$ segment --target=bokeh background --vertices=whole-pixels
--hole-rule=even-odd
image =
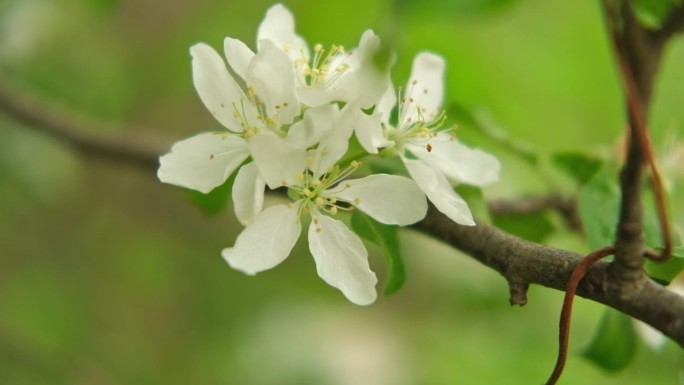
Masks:
[[[0,384],[341,384],[527,384],[544,382],[555,360],[560,293],[532,286],[528,306],[509,307],[506,283],[497,274],[449,248],[408,230],[402,232],[408,276],[404,289],[368,307],[356,307],[318,278],[304,242],[280,267],[251,278],[230,269],[220,257],[220,249],[232,244],[240,229],[229,206],[214,216],[197,206],[188,191],[159,183],[152,171],[82,155],[66,145],[0,114]],[[596,1],[492,0],[430,1],[348,0],[343,2],[291,0],[283,2],[295,13],[298,31],[309,41],[353,47],[364,30],[372,27],[399,56],[393,73],[396,84],[405,82],[413,56],[422,49],[440,53],[448,60],[447,103],[457,102],[542,159],[534,168],[505,144],[476,129],[460,128],[461,140],[499,155],[503,163],[502,182],[485,190],[486,198],[517,197],[557,190],[571,194],[577,188],[548,167],[548,158],[557,151],[588,151],[616,159],[623,125],[619,87]],[[158,138],[163,144],[220,127],[204,109],[191,84],[189,46],[202,40],[221,50],[224,36],[237,37],[253,47],[257,27],[271,0],[0,0],[0,81],[104,132]],[[605,373],[578,355],[591,339],[604,308],[579,299],[573,321],[570,359],[561,384],[681,384],[684,379],[684,354],[673,342],[656,352],[640,343],[634,364],[619,373]],[[663,152],[684,121],[684,39],[679,39],[667,51],[655,95],[652,118],[655,145]],[[544,232],[524,222],[508,224],[532,238],[580,252],[588,251],[585,242],[552,213],[546,213]],[[380,251],[369,244],[373,268],[382,279],[385,266]],[[672,204],[677,218],[682,216],[681,192]]]

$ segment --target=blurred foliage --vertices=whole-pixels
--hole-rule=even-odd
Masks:
[[[404,229],[397,239],[410,277],[401,290],[364,309],[352,305],[318,278],[306,247],[300,244],[279,268],[250,278],[225,266],[219,250],[232,244],[241,227],[219,198],[229,193],[218,189],[205,206],[218,214],[208,217],[190,202],[187,192],[159,183],[150,173],[85,157],[0,115],[0,384],[185,384],[189,383],[306,384],[403,384],[492,383],[527,384],[545,379],[553,363],[561,294],[533,286],[525,309],[508,307],[506,283],[495,273],[451,249]],[[559,177],[553,154],[602,153],[606,159],[619,160],[618,142],[624,123],[621,98],[598,7],[595,2],[501,1],[486,0],[448,1],[351,0],[343,2],[286,1],[296,17],[298,29],[309,41],[354,46],[365,28],[374,28],[397,55],[394,80],[403,85],[415,53],[425,49],[443,54],[448,62],[446,105],[461,141],[496,153],[503,162],[502,181],[482,191],[486,198],[541,194],[553,189],[575,191],[578,184]],[[188,47],[202,40],[220,49],[223,36],[237,37],[253,47],[256,28],[271,1],[173,0],[0,0],[0,73],[2,80],[102,125],[93,129],[116,130],[125,135],[153,134],[171,141],[219,127],[201,104],[192,87]],[[569,383],[635,384],[675,384],[684,356],[673,343],[658,352],[638,348],[629,367],[615,375],[607,375],[572,354],[562,381]],[[653,141],[658,149],[666,131],[682,131],[684,90],[684,45],[680,40],[669,49],[660,74],[652,112]],[[580,251],[590,249],[584,240],[545,216],[496,223],[520,235]],[[603,307],[586,301],[577,301],[571,346],[587,345],[600,321]],[[614,220],[602,195],[618,177],[615,170],[596,173],[582,189],[592,185],[584,214]],[[677,226],[684,227],[684,198],[674,184],[672,207]],[[372,268],[382,276],[384,264],[378,248],[370,247]],[[582,169],[574,155],[561,161],[566,169]]]
[[[600,324],[592,341],[582,354],[600,367],[608,371],[617,371],[622,369],[628,365],[632,360],[636,352],[636,335],[632,318],[613,309],[606,309]]]

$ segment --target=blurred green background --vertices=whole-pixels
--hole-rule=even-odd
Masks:
[[[0,113],[0,384],[388,384],[531,384],[544,382],[554,363],[561,293],[532,286],[528,306],[509,307],[506,283],[495,273],[455,251],[408,230],[401,232],[409,278],[403,289],[369,307],[357,307],[319,279],[304,243],[279,267],[251,278],[230,269],[220,257],[221,248],[231,245],[241,228],[229,208],[211,217],[193,204],[187,191],[160,183],[152,172],[81,155],[65,145],[17,123]],[[373,28],[399,55],[393,74],[395,83],[404,83],[414,54],[424,49],[447,57],[448,103],[459,103],[537,153],[542,163],[536,168],[478,130],[464,126],[459,130],[462,140],[497,154],[503,162],[502,182],[485,190],[487,198],[516,197],[556,190],[572,193],[577,188],[548,168],[548,157],[558,151],[581,150],[616,158],[623,122],[620,92],[596,1],[492,0],[430,1],[348,0],[343,2],[285,1],[295,15],[298,32],[311,43],[355,45],[364,29]],[[0,81],[36,96],[84,121],[99,122],[97,128],[130,136],[156,136],[166,144],[219,126],[204,109],[192,87],[188,47],[201,40],[220,50],[224,36],[237,37],[253,47],[257,27],[271,1],[184,0],[0,0]],[[684,384],[684,354],[673,342],[654,352],[641,343],[634,364],[618,374],[605,373],[578,356],[590,340],[604,308],[579,299],[573,321],[570,358],[562,384]],[[663,63],[653,107],[654,144],[663,151],[666,136],[681,130],[684,119],[684,38],[672,44]],[[543,215],[549,231],[527,231],[548,244],[584,252],[587,244],[552,213]],[[370,245],[372,267],[382,279],[385,263],[379,250]],[[682,194],[676,194],[672,206],[682,227]],[[529,223],[512,221],[524,234]]]

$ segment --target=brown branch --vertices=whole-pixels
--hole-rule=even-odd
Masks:
[[[604,0],[603,5],[610,38],[614,49],[625,95],[629,126],[627,134],[628,144],[627,155],[620,176],[622,196],[615,240],[615,261],[611,267],[611,278],[608,283],[619,295],[628,296],[639,290],[646,279],[643,269],[645,257],[656,255],[644,252],[641,183],[644,164],[649,164],[663,238],[664,252],[655,259],[666,260],[670,257],[672,246],[671,232],[667,212],[665,195],[648,134],[647,117],[653,86],[653,81],[660,63],[666,40],[654,38],[656,32],[646,29],[637,19],[628,1],[622,1],[617,8],[608,0]]]
[[[503,275],[509,282],[520,283],[538,284],[554,289],[565,291],[569,277],[583,256],[579,254],[526,241],[504,232],[486,223],[479,223],[473,227],[461,226],[451,221],[432,206],[425,219],[413,227],[418,230],[434,238],[442,241],[460,250]],[[645,280],[640,291],[636,292],[630,297],[617,296],[604,288],[609,264],[604,262],[598,262],[591,267],[577,289],[577,294],[585,298],[604,304],[643,321],[659,330],[684,347],[684,298],[650,280]]]
[[[526,300],[526,290],[529,284],[538,284],[558,290],[565,290],[567,281],[574,267],[581,259],[581,255],[522,240],[483,222],[474,227],[459,226],[431,207],[426,218],[413,227],[418,230],[459,249],[489,267],[501,273],[508,281],[511,288],[511,304],[523,304]],[[157,155],[163,151],[157,147],[138,145],[137,135],[130,135],[124,140],[117,136],[112,143],[106,142],[113,137],[95,135],[96,130],[89,130],[73,124],[73,119],[55,114],[42,113],[51,109],[36,103],[29,103],[20,97],[21,102],[14,101],[13,94],[5,92],[0,87],[0,111],[43,132],[47,133],[78,149],[94,156],[103,156],[113,161],[135,165],[146,169],[157,168]],[[607,305],[641,320],[654,327],[684,346],[684,298],[647,279],[638,293],[628,298],[615,297],[603,287],[608,263],[598,263],[591,268],[578,288],[578,295]]]
[[[0,112],[29,127],[50,135],[83,153],[130,164],[150,170],[156,170],[159,166],[158,157],[168,149],[166,143],[162,144],[148,140],[143,140],[137,135],[116,135],[99,133],[87,126],[78,122],[66,113],[61,113],[53,107],[46,107],[41,103],[24,96],[0,83]]]

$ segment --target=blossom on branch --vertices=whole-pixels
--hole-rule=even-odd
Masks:
[[[260,212],[238,237],[234,246],[223,250],[222,255],[229,265],[248,274],[254,274],[274,267],[283,261],[290,253],[301,232],[302,221],[310,219],[308,234],[309,248],[316,262],[318,275],[330,285],[339,289],[352,302],[359,305],[366,305],[375,301],[377,295],[374,287],[377,282],[376,276],[369,268],[366,250],[358,236],[339,220],[333,218],[340,212],[359,209],[381,223],[404,226],[415,223],[426,215],[427,204],[424,196],[412,180],[404,177],[384,174],[376,174],[357,179],[346,179],[361,165],[354,160],[349,166],[335,165],[346,151],[346,141],[337,140],[334,135],[321,143],[316,150],[310,151],[307,161],[308,165],[298,176],[298,181],[289,187],[288,195],[293,201],[289,203],[271,206]],[[237,206],[248,206],[261,198],[233,202]],[[254,193],[263,194],[263,190]]]
[[[400,157],[409,174],[417,183],[436,208],[458,224],[471,225],[475,224],[467,204],[454,190],[451,183],[464,183],[476,186],[484,186],[497,181],[500,168],[500,163],[495,157],[479,149],[471,149],[459,142],[451,130],[443,127],[446,117],[441,106],[443,95],[445,62],[441,57],[423,51],[414,58],[411,74],[406,88],[400,90],[397,98],[393,87],[389,87],[376,107],[374,113],[379,123],[369,131],[356,131],[359,142],[371,153],[383,148],[395,153]],[[389,124],[395,105],[396,106],[397,125]]]

